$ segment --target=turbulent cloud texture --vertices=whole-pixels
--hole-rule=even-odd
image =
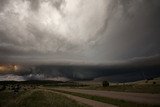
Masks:
[[[137,0],[139,1],[131,0],[126,1],[122,0],[70,0],[0,0],[0,57],[1,63],[6,62],[25,62],[23,63],[36,62],[34,63],[41,62],[45,63],[48,62],[59,62],[63,63],[67,62],[74,63],[103,63],[115,61],[119,61],[128,60],[139,57],[149,57],[157,55],[160,53],[160,20],[159,22],[160,16],[159,12],[160,8],[160,4],[159,0]]]

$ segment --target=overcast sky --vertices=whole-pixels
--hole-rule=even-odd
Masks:
[[[160,49],[160,0],[0,0],[0,59],[1,63],[11,63],[9,62],[15,63],[19,62],[24,63],[70,63],[87,64],[85,63],[94,64],[102,63],[104,64],[117,62],[128,61],[138,59],[158,57],[159,59]]]

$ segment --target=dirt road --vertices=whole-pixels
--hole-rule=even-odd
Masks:
[[[63,95],[69,98],[81,103],[86,104],[93,107],[117,107],[117,106],[109,104],[96,101],[92,100],[91,100],[84,98],[79,97],[67,94],[57,92],[49,90],[46,91],[49,91]]]
[[[137,93],[121,92],[105,91],[89,90],[79,89],[75,89],[61,88],[57,88],[55,89],[62,90],[72,92],[82,93],[87,94],[100,96],[112,98],[117,99],[122,99],[128,101],[143,103],[150,104],[156,104],[160,105],[160,94],[151,94],[141,93]]]
[[[96,101],[87,99],[85,98],[75,96],[67,94],[61,93],[59,94],[62,94],[68,97],[69,98],[76,100],[78,102],[83,103],[89,105],[93,107],[117,107],[117,106],[109,104]]]

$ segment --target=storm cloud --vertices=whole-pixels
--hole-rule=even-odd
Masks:
[[[1,0],[0,3],[0,58],[2,63],[11,61],[14,62],[30,62],[31,58],[35,62],[47,61],[54,62],[79,62],[92,63],[90,62],[99,63],[103,63],[115,61],[129,60],[135,57],[149,57],[154,56],[160,53],[160,42],[159,44],[160,36],[160,15],[158,14],[160,9],[160,5],[159,0],[149,0],[151,1],[141,0],[137,1],[133,0],[129,0],[125,1],[121,0],[98,0],[100,1],[92,0],[24,0]]]

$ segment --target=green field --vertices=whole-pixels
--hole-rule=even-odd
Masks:
[[[14,93],[10,91],[1,91],[0,94],[0,107],[88,107],[88,105],[85,105],[68,98],[62,95],[60,95],[56,93],[50,91],[44,90],[35,89],[35,90],[22,91],[16,94],[12,94]]]

